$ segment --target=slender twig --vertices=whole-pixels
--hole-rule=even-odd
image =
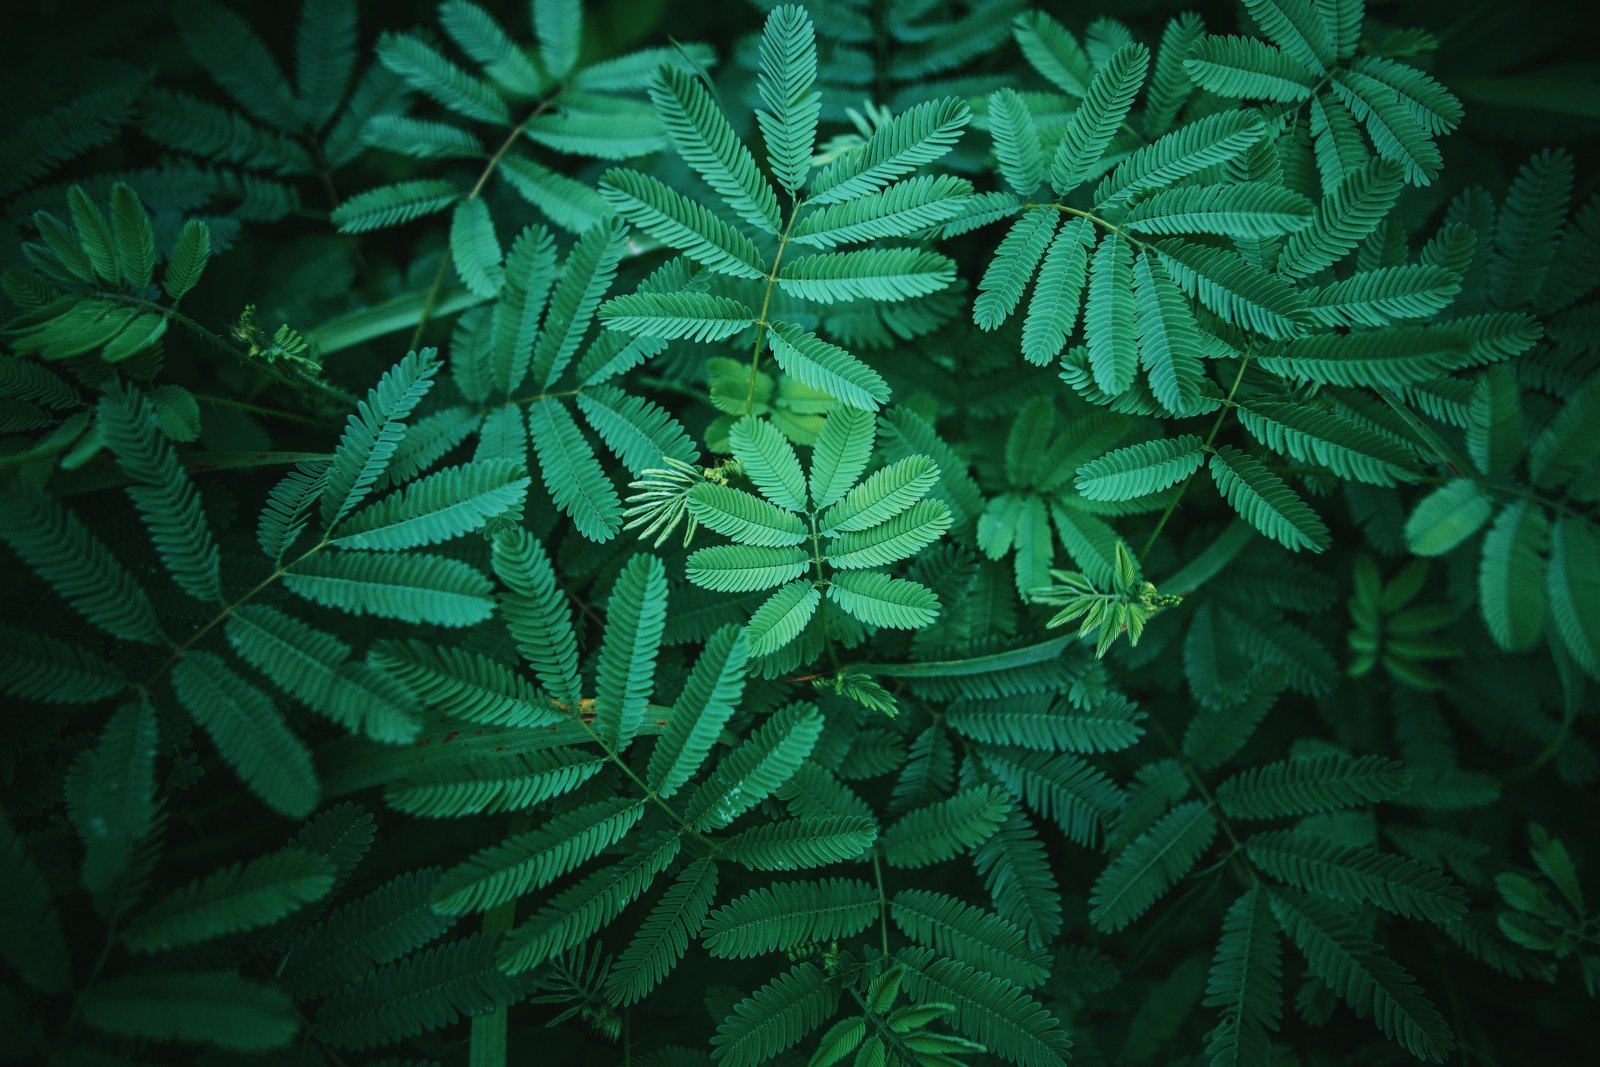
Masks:
[[[469,201],[477,199],[491,175],[496,171],[509,149],[525,131],[528,125],[552,106],[567,91],[564,86],[539,102],[529,115],[516,125],[488,160],[465,199]],[[442,287],[446,269],[450,261],[450,254],[446,248],[426,296],[418,321],[413,331],[409,346],[410,350],[417,350],[425,328]]]
[[[1203,451],[1210,452],[1228,414],[1233,408],[1233,401],[1248,365],[1252,353],[1247,349],[1242,355],[1239,368],[1208,435],[1202,446]],[[1188,486],[1198,472],[1198,468],[1182,482],[1149,536],[1139,554],[1141,563],[1148,554],[1165,525],[1175,511]]]
[[[766,331],[770,325],[767,316],[774,287],[791,231],[804,201],[800,199],[795,201],[787,223],[779,239],[779,244],[770,270],[767,276],[760,310],[756,325],[756,333],[752,355],[747,396],[744,409],[745,416],[753,412],[762,345]]]

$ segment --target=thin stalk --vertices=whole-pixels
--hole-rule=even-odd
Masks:
[[[767,318],[771,297],[791,231],[804,201],[796,199],[784,230],[780,236],[779,243],[770,271],[767,275],[760,311],[756,324],[756,334],[752,356],[747,396],[743,413],[748,416],[753,412],[754,397],[758,380],[758,371],[765,332],[769,325]]]
[[[489,159],[465,199],[469,201],[476,199],[511,147],[524,132],[527,126],[547,110],[567,91],[563,87],[540,101],[530,114],[515,126]],[[450,257],[446,249],[427,294],[417,323],[412,334],[409,347],[412,351],[417,349],[441,288]]]
[[[1233,401],[1251,357],[1251,351],[1243,353],[1237,374],[1202,446],[1203,451],[1210,452],[1228,413],[1233,409]],[[1198,469],[1184,479],[1139,553],[1141,563],[1153,546],[1157,538],[1176,509],[1190,483],[1198,472]]]

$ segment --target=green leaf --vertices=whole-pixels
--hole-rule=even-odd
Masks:
[[[689,795],[684,816],[687,822],[702,831],[713,831],[727,825],[785,784],[810,755],[823,729],[823,718],[811,704],[792,703],[776,711],[742,743],[719,762],[715,770]]]
[[[108,718],[97,746],[86,759],[87,781],[69,793],[68,812],[85,844],[83,883],[98,900],[103,902],[132,860],[135,849],[156,824],[155,758],[158,742],[157,719],[151,704],[144,699],[123,704]]]
[[[28,629],[0,624],[0,690],[11,696],[27,700],[67,704],[88,704],[115,695],[128,684],[115,667],[86,649]]]
[[[453,923],[453,918],[439,915],[431,907],[431,895],[441,872],[435,867],[403,874],[364,897],[338,909],[294,943],[287,953],[281,974],[284,985],[299,997],[327,995],[363,978],[379,966],[392,961],[445,933]]]
[[[436,544],[482,528],[488,521],[520,505],[531,481],[520,463],[509,460],[485,460],[447,468],[419,480],[352,514],[342,526],[343,533],[331,541],[340,548],[391,551]]]
[[[567,409],[558,399],[544,399],[528,406],[530,436],[545,485],[557,507],[571,519],[578,532],[590,540],[603,543],[615,536],[622,524],[621,502],[589,444]]]
[[[972,191],[971,183],[965,179],[947,175],[908,177],[873,193],[805,212],[792,231],[794,242],[826,248],[845,244],[918,235],[954,218],[964,209]]]
[[[744,221],[766,232],[777,235],[783,227],[775,195],[746,146],[740,141],[715,100],[694,75],[676,67],[662,67],[650,85],[650,95],[658,113],[680,155]]]
[[[1100,162],[1125,119],[1148,71],[1149,51],[1140,44],[1127,44],[1112,54],[1096,71],[1081,105],[1071,115],[1052,163],[1050,174],[1051,185],[1059,196],[1066,194],[1100,171]]]
[[[1305,956],[1312,971],[1321,978],[1362,1017],[1371,1016],[1382,1031],[1419,1058],[1442,1063],[1455,1046],[1448,1027],[1405,970],[1386,955],[1379,944],[1355,926],[1350,917],[1338,907],[1315,900],[1272,893],[1272,909],[1284,931]]]
[[[1024,358],[1035,365],[1046,366],[1059,356],[1075,326],[1086,276],[1088,252],[1085,240],[1092,239],[1092,228],[1088,220],[1074,219],[1067,222],[1052,240],[1043,261],[1023,329],[1022,350]]]
[[[500,938],[497,934],[479,933],[433,947],[371,971],[325,1000],[317,1012],[315,1026],[324,1041],[338,1048],[360,1049],[389,1043],[453,1024],[463,1015],[481,1015],[497,1005],[513,1003],[524,995],[523,984],[502,972],[497,962]]]
[[[1131,248],[1126,239],[1114,232],[1104,236],[1095,252],[1090,272],[1083,331],[1095,384],[1109,396],[1119,395],[1131,387],[1139,363],[1138,330],[1138,305],[1135,298]]]
[[[577,63],[582,40],[583,17],[581,4],[575,0],[533,0],[532,7],[533,26],[538,37],[540,56],[548,73],[558,80],[565,79]]]
[[[705,923],[701,938],[707,951],[716,958],[746,958],[855,935],[871,924],[878,916],[878,898],[873,886],[864,881],[836,878],[810,882],[781,883],[751,891],[712,912]]]
[[[547,391],[562,374],[587,333],[599,302],[614,278],[620,259],[627,247],[627,229],[620,219],[613,218],[596,224],[582,235],[568,256],[564,268],[551,296],[548,312],[534,347],[532,375]]]
[[[745,631],[732,625],[723,627],[711,636],[674,702],[666,724],[652,752],[648,767],[648,780],[657,795],[667,799],[681,789],[707,757],[722,730],[737,707],[745,685],[745,671],[750,653],[750,639]]]
[[[126,282],[136,290],[143,291],[152,284],[156,254],[154,237],[149,216],[135,191],[123,182],[113,184],[111,195],[111,229],[116,244],[119,267]]]
[[[818,521],[820,532],[831,537],[843,533],[866,530],[879,525],[908,509],[927,495],[938,482],[939,470],[932,460],[923,455],[913,455],[884,467],[853,488],[841,501],[824,513]]]
[[[888,302],[909,300],[947,288],[955,279],[954,262],[941,254],[904,248],[886,248],[815,254],[786,261],[778,274],[777,283],[780,289],[808,300],[826,304],[864,300]]]
[[[810,465],[809,490],[812,505],[825,509],[838,502],[858,480],[871,457],[876,435],[876,424],[870,413],[854,407],[839,407],[829,413],[815,443]]]
[[[1071,1043],[1058,1020],[1037,1001],[1014,986],[958,960],[939,958],[929,949],[913,948],[899,951],[895,958],[906,967],[904,982],[912,995],[924,1004],[953,1003],[955,1010],[951,1024],[957,1031],[980,1043],[990,1054],[1019,1065],[1065,1067]]]
[[[1448,552],[1477,531],[1489,518],[1493,511],[1493,503],[1473,479],[1458,478],[1436,489],[1418,503],[1407,521],[1404,532],[1408,546],[1413,553],[1420,556],[1437,556]]]
[[[570,710],[578,706],[581,696],[579,679],[577,645],[565,596],[556,582],[554,570],[542,544],[522,528],[499,532],[493,543],[493,568],[508,590],[501,597],[501,613],[521,655],[529,662],[547,694]]]
[[[1116,932],[1140,917],[1198,862],[1216,834],[1217,821],[1203,801],[1191,801],[1175,807],[1130,844],[1107,867],[1097,879],[1090,900],[1090,922],[1101,931]]]
[[[799,636],[816,611],[821,598],[820,592],[809,580],[792,581],[778,590],[753,614],[746,629],[750,642],[750,651],[753,656],[766,656],[782,648]]]
[[[1493,252],[1489,266],[1489,295],[1495,306],[1513,309],[1528,303],[1543,285],[1563,228],[1574,179],[1574,162],[1566,152],[1544,150],[1521,168],[1509,187],[1495,227]]]
[[[708,856],[695,861],[684,868],[644,921],[625,951],[619,955],[607,978],[606,992],[621,1004],[630,1005],[642,999],[660,983],[686,952],[690,939],[698,935],[708,913],[717,887],[718,877],[715,863]]]
[[[1210,168],[1232,164],[1265,136],[1267,126],[1257,117],[1245,111],[1223,111],[1187,124],[1134,152],[1097,186],[1093,195],[1098,210],[1102,211],[1123,206]]]
[[[758,279],[766,275],[761,255],[755,244],[702,205],[696,203],[652,177],[629,170],[612,169],[601,176],[600,193],[617,213],[651,236],[713,270],[736,277]]]
[[[1195,412],[1200,400],[1200,386],[1204,373],[1201,362],[1202,349],[1199,332],[1188,304],[1159,261],[1141,251],[1134,265],[1133,279],[1139,337],[1139,358],[1147,373],[1151,391],[1168,411],[1179,416]]]
[[[1481,471],[1489,475],[1502,475],[1509,471],[1523,452],[1523,423],[1518,383],[1511,368],[1504,364],[1494,364],[1487,368],[1474,387],[1466,435],[1468,453]]]
[[[1517,501],[1504,508],[1485,535],[1478,575],[1479,600],[1485,624],[1496,643],[1509,652],[1532,648],[1542,633],[1545,610],[1545,552],[1549,544],[1550,523],[1542,510],[1527,502]]]
[[[952,526],[949,510],[942,502],[924,500],[912,506],[909,510],[867,530],[843,534],[831,543],[825,551],[825,557],[831,566],[845,570],[885,566],[914,556],[939,539]]]
[[[271,986],[257,983],[230,972],[157,971],[122,975],[98,983],[83,999],[82,1009],[85,1020],[103,1032],[151,1040],[202,1043],[245,1052],[286,1047],[300,1028],[290,996]]]
[[[319,787],[309,750],[286,725],[282,714],[262,691],[233,671],[221,657],[199,650],[191,650],[172,667],[172,680],[179,699],[196,723],[206,730],[224,761],[231,766],[246,786],[271,808],[294,819],[309,816],[317,803]]]
[[[995,832],[1012,808],[1010,799],[998,789],[986,786],[977,786],[963,791],[948,799],[934,802],[909,812],[884,831],[880,842],[884,858],[895,867],[919,868],[953,858],[982,843]]]
[[[437,911],[454,915],[487,910],[551,882],[588,861],[627,834],[643,815],[643,801],[625,797],[612,797],[558,814],[535,830],[511,836],[502,843],[483,849],[445,873],[435,890],[433,905]]]
[[[167,643],[149,598],[134,578],[75,514],[45,495],[10,488],[0,495],[0,533],[23,562],[57,591],[78,613],[114,637],[150,644]]]
[[[1276,338],[1293,337],[1311,324],[1311,315],[1304,296],[1287,281],[1269,273],[1226,249],[1204,246],[1176,239],[1167,239],[1156,246],[1157,255],[1182,290],[1231,324]]]
[[[1167,236],[1197,233],[1244,239],[1289,235],[1305,227],[1311,220],[1313,208],[1309,200],[1298,193],[1263,181],[1249,181],[1231,185],[1193,185],[1163,190],[1138,200],[1125,215],[1122,225],[1134,233]]]
[[[1042,75],[1069,96],[1081,99],[1087,95],[1092,78],[1090,58],[1069,31],[1047,13],[1040,11],[1029,11],[1018,15],[1013,24],[1013,34],[1025,58]]]
[[[116,457],[119,466],[135,484],[128,490],[146,525],[166,567],[183,590],[200,601],[215,603],[221,600],[218,551],[198,496],[168,439],[159,428],[154,407],[141,391],[115,386],[102,396],[95,415],[101,439]]]
[[[687,339],[699,343],[723,340],[744,330],[756,320],[752,310],[733,298],[698,292],[672,293],[639,293],[623,295],[607,301],[600,309],[600,317],[612,328],[632,334],[654,337],[664,340]]]
[[[893,578],[880,572],[867,570],[841,570],[832,575],[828,588],[828,596],[847,612],[869,625],[897,629],[916,629],[931,624],[938,616],[940,605],[937,595],[918,583],[903,579]]]
[[[809,962],[801,962],[732,1006],[731,1013],[720,1023],[712,1040],[713,1060],[724,1067],[757,1067],[790,1048],[834,1014],[839,998],[839,988],[821,969]]]
[[[190,219],[184,225],[169,256],[163,276],[163,285],[169,298],[176,303],[197,284],[208,263],[211,250],[210,230],[202,220]]]
[[[1326,811],[1393,798],[1405,792],[1411,784],[1411,775],[1397,762],[1377,756],[1352,757],[1333,751],[1261,765],[1228,778],[1216,789],[1216,796],[1226,814],[1236,818],[1272,818]]]
[[[1216,1067],[1229,1067],[1264,1062],[1271,1056],[1271,1039],[1268,1032],[1277,1030],[1281,1012],[1281,950],[1267,892],[1258,886],[1245,891],[1227,910],[1208,981],[1203,1005],[1220,1009],[1221,1020],[1208,1038],[1207,1052]]]
[[[352,196],[342,202],[332,213],[332,221],[341,233],[361,233],[396,226],[445,210],[459,199],[460,194],[453,182],[440,179],[417,179],[380,186]]]
[[[451,558],[414,552],[402,555],[369,554],[317,554],[301,560],[282,579],[286,589],[316,603],[358,615],[368,614],[409,622],[461,628],[486,620],[492,612],[492,585],[484,575],[470,565]]]
[[[790,511],[800,512],[805,509],[807,496],[806,479],[794,449],[780,431],[769,421],[747,416],[733,425],[729,432],[730,448],[746,474],[767,499]]]
[[[1196,86],[1220,96],[1285,103],[1296,103],[1307,99],[1318,79],[1302,65],[1276,47],[1254,38],[1216,35],[1208,35],[1193,43],[1184,62],[1185,70]]]
[[[421,817],[449,817],[523,811],[548,799],[569,793],[600,772],[608,764],[606,758],[571,749],[557,749],[546,752],[497,753],[494,758],[419,766],[387,784],[383,800],[394,810]]]
[[[1028,283],[1051,245],[1059,220],[1059,213],[1044,209],[1028,210],[1017,218],[998,247],[978,286],[979,294],[974,304],[973,321],[983,330],[995,330],[1014,312]]]
[[[989,121],[1002,176],[1019,196],[1029,197],[1043,181],[1046,163],[1045,155],[1034,120],[1023,97],[1013,89],[1003,88],[991,93],[988,100]]]
[[[1395,204],[1403,187],[1401,169],[1384,160],[1374,160],[1365,167],[1348,173],[1334,192],[1319,204],[1310,225],[1288,236],[1278,266],[1279,272],[1291,278],[1304,278],[1333,265],[1354,249],[1383,222]]]
[[[448,110],[469,119],[500,125],[510,125],[510,113],[504,100],[490,85],[461,69],[417,36],[389,31],[380,35],[376,47],[378,61],[405,80],[407,84]]]
[[[1351,903],[1371,902],[1398,915],[1442,923],[1454,922],[1466,913],[1466,893],[1440,871],[1419,862],[1344,843],[1309,832],[1296,830],[1261,833],[1250,837],[1245,845],[1251,862],[1265,872],[1299,888]]]
[[[904,176],[948,153],[958,140],[971,115],[965,102],[954,96],[920,103],[879,125],[863,144],[845,152],[816,175],[808,202],[813,207],[848,201],[879,190],[893,180]]]
[[[773,8],[764,25],[759,49],[758,90],[764,109],[757,111],[757,120],[766,147],[769,166],[782,188],[795,198],[808,177],[821,107],[821,94],[814,89],[817,72],[816,35],[805,9],[796,4]]]
[[[1292,550],[1307,548],[1321,552],[1331,544],[1330,534],[1320,518],[1288,486],[1281,478],[1253,457],[1231,446],[1217,447],[1210,461],[1209,468],[1218,489],[1236,512],[1258,530]]]
[[[498,293],[503,283],[502,252],[487,205],[480,198],[460,201],[453,212],[450,234],[451,256],[458,275],[469,291],[484,297],[492,297]]]
[[[803,818],[770,823],[753,827],[723,841],[719,855],[752,870],[772,871],[816,868],[860,858],[877,839],[877,826],[871,818],[856,816],[833,816],[814,819]]]
[[[345,429],[334,451],[322,495],[321,510],[325,525],[332,529],[370,493],[386,469],[406,431],[406,422],[432,385],[438,366],[435,349],[423,349],[420,353],[412,352],[388,371],[346,421]]]
[[[949,895],[910,888],[899,892],[889,902],[889,912],[896,925],[912,940],[937,952],[1025,988],[1040,984],[1048,974],[1047,958],[1041,950],[1029,947],[1022,931],[996,916]]]
[[[326,857],[298,850],[288,850],[263,856],[247,864],[235,864],[188,885],[159,900],[133,919],[121,936],[128,947],[139,952],[163,951],[271,924],[330,893],[334,882],[334,867]]]
[[[658,557],[642,554],[631,557],[615,583],[607,603],[606,632],[600,649],[597,673],[594,730],[604,744],[616,753],[625,749],[638,732],[653,687],[655,664],[667,615],[667,587],[665,570]]]
[[[1116,501],[1131,500],[1164,490],[1184,480],[1198,470],[1205,458],[1201,439],[1193,434],[1178,437],[1144,442],[1114,450],[1080,467],[1074,484],[1086,499]]]
[[[1561,516],[1552,529],[1549,565],[1546,575],[1546,595],[1551,619],[1564,647],[1584,672],[1600,679],[1600,538],[1589,524],[1570,516]]]
[[[414,715],[415,697],[408,689],[377,671],[349,660],[350,647],[339,639],[265,605],[246,605],[233,612],[226,625],[227,637],[242,659],[267,676],[277,686],[340,725],[384,743],[403,743],[413,740],[422,727]]]

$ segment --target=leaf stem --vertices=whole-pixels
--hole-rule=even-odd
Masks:
[[[773,290],[791,231],[804,201],[797,198],[791,210],[789,218],[779,239],[779,244],[770,270],[766,277],[766,283],[759,315],[756,321],[756,334],[753,348],[747,395],[744,412],[747,417],[753,410],[763,338],[769,325],[767,317]]]
[[[1208,435],[1202,446],[1203,451],[1210,452],[1228,414],[1233,408],[1233,401],[1253,353],[1247,349],[1242,355],[1239,368]],[[1198,468],[1184,479],[1139,553],[1141,563],[1145,558],[1180,502],[1188,486],[1198,472]]]
[[[488,160],[465,199],[469,201],[477,199],[488,180],[497,169],[510,148],[525,131],[527,126],[546,111],[565,94],[567,88],[563,86],[549,96],[541,100],[532,112],[515,126]],[[409,344],[411,350],[417,349],[442,286],[446,270],[451,258],[448,247],[444,251],[438,268],[429,289]]]

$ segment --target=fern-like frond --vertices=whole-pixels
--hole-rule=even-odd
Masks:
[[[1331,536],[1322,520],[1288,486],[1283,479],[1252,456],[1234,447],[1224,445],[1215,450],[1208,466],[1219,491],[1238,514],[1263,533],[1289,548],[1322,551],[1331,543]]]
[[[1086,499],[1114,501],[1130,500],[1161,491],[1184,480],[1198,470],[1204,459],[1201,439],[1194,435],[1183,435],[1179,437],[1144,442],[1114,450],[1080,467],[1074,484]]]
[[[788,781],[814,749],[825,722],[814,706],[793,702],[773,714],[718,765],[688,797],[684,820],[703,832],[722,828],[766,798]]]
[[[1148,71],[1150,52],[1142,45],[1130,43],[1117,50],[1096,71],[1081,105],[1074,111],[1065,128],[1050,169],[1050,183],[1058,195],[1065,195],[1102,170],[1100,163],[1118,130],[1124,122]]]
[[[177,696],[197,724],[207,731],[223,760],[232,767],[246,786],[271,808],[297,819],[309,815],[317,802],[319,787],[309,750],[287,726],[281,713],[266,695],[212,653],[193,649],[173,665],[172,678]]]
[[[576,640],[569,609],[543,545],[524,530],[519,528],[497,534],[493,548],[493,568],[508,590],[500,599],[501,613],[521,654],[530,664],[547,694],[570,710],[577,707],[581,698]]]
[[[888,302],[908,300],[947,288],[955,279],[954,262],[941,254],[907,248],[886,248],[816,254],[786,261],[777,277],[778,288],[803,298],[825,304],[863,300]]]
[[[758,1067],[798,1043],[834,1014],[840,995],[838,985],[813,963],[803,961],[731,1006],[730,1014],[720,1022],[712,1041],[714,1061],[722,1067]]]
[[[651,98],[671,140],[682,157],[744,221],[773,235],[782,231],[782,222],[775,194],[746,146],[741,142],[713,97],[693,74],[674,67],[662,67],[650,86]]]
[[[621,216],[651,236],[717,272],[743,278],[762,278],[766,274],[760,252],[753,242],[703,206],[695,203],[656,179],[635,171],[615,169],[606,172],[601,179],[600,194]]]
[[[1132,842],[1109,864],[1096,881],[1090,900],[1090,921],[1099,929],[1112,933],[1134,922],[1184,877],[1209,847],[1217,831],[1217,820],[1203,801],[1191,801],[1175,807]]]
[[[700,934],[718,885],[717,868],[711,858],[702,858],[686,866],[648,915],[626,949],[618,957],[607,978],[606,991],[625,1006],[638,1002],[658,985],[686,953],[690,939]]]
[[[892,866],[917,868],[950,859],[979,845],[995,832],[1012,807],[1010,799],[1002,791],[986,786],[975,786],[947,799],[935,802],[909,812],[884,831],[881,842],[884,857]]]
[[[890,183],[943,156],[953,148],[971,117],[969,107],[956,96],[920,103],[881,124],[863,144],[846,152],[815,175],[808,203],[821,206],[849,201],[880,190]]]
[[[1258,886],[1246,891],[1228,908],[1207,984],[1204,1006],[1220,1009],[1221,1020],[1209,1036],[1207,1051],[1214,1067],[1235,1067],[1267,1061],[1272,1053],[1269,1032],[1277,1030],[1281,1012],[1281,949],[1267,891]]]
[[[859,880],[834,878],[814,881],[780,883],[752,891],[711,912],[705,923],[701,938],[709,954],[723,958],[745,958],[853,935],[868,927],[878,916],[878,897],[873,885]]]
[[[595,730],[601,741],[614,751],[625,749],[637,733],[653,687],[655,665],[667,613],[667,588],[665,570],[658,557],[642,554],[631,557],[614,585],[607,605],[606,630],[600,649],[596,677]]]
[[[1022,931],[999,917],[946,894],[912,889],[899,892],[889,901],[889,915],[904,933],[916,943],[1023,988],[1039,985],[1048,975],[1047,957],[1043,951],[1029,946]]]
[[[1329,752],[1294,758],[1246,770],[1224,781],[1215,792],[1225,813],[1236,818],[1272,818],[1326,811],[1392,798],[1406,791],[1411,783],[1411,775],[1398,762],[1378,756],[1351,757],[1340,753]]]
[[[1430,1062],[1443,1062],[1455,1045],[1449,1027],[1419,989],[1411,975],[1389,957],[1375,940],[1355,926],[1351,918],[1335,905],[1274,892],[1271,899],[1272,908],[1286,934],[1303,953],[1312,971],[1361,1016],[1373,1018],[1375,1025],[1413,1054]]]
[[[768,164],[779,183],[793,197],[798,195],[808,176],[821,106],[821,94],[814,89],[817,73],[817,54],[815,32],[803,6],[787,5],[772,9],[764,25],[759,50],[758,91],[765,109],[757,111],[757,119],[767,151]]]
[[[913,995],[924,1003],[949,1003],[955,1006],[952,1024],[959,1032],[980,1043],[991,1054],[1014,1064],[1065,1067],[1071,1043],[1054,1014],[1016,986],[959,960],[942,958],[924,947],[900,950],[895,958],[906,967],[904,982]]]
[[[297,850],[288,850],[264,856],[247,864],[236,864],[188,885],[151,905],[132,920],[122,935],[123,942],[135,951],[155,953],[270,924],[327,895],[334,883],[334,866],[323,856]]]
[[[449,1025],[464,1015],[478,1015],[498,1005],[513,1003],[524,994],[522,983],[502,972],[495,961],[501,940],[498,934],[480,933],[432,947],[366,974],[325,1001],[316,1015],[317,1032],[334,1047],[360,1049],[396,1042],[420,1033]]]
[[[1344,843],[1306,831],[1292,830],[1258,833],[1246,841],[1247,855],[1260,869],[1296,887],[1352,903],[1372,902],[1398,915],[1443,923],[1457,921],[1466,911],[1466,893],[1440,871],[1419,862]]]

